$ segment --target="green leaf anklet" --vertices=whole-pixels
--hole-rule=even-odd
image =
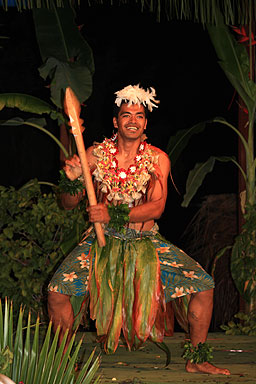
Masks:
[[[68,179],[63,169],[60,172],[60,177],[59,184],[58,186],[61,193],[68,193],[72,195],[75,195],[79,193],[79,192],[83,192],[84,188],[85,188],[80,178],[73,180]]]
[[[111,219],[110,220],[108,224],[109,227],[117,231],[118,232],[122,232],[124,231],[124,227],[129,221],[129,214],[130,210],[128,206],[128,204],[121,204],[116,206],[112,205],[108,205],[108,212]]]
[[[200,342],[197,346],[194,347],[191,342],[186,342],[184,346],[184,352],[182,356],[184,359],[188,360],[192,363],[196,364],[200,364],[204,362],[209,362],[213,358],[212,354],[213,348],[209,344]]]

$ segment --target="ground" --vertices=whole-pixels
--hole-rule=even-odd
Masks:
[[[194,384],[199,383],[215,384],[217,383],[228,384],[247,383],[256,384],[256,337],[242,336],[228,336],[223,333],[213,333],[209,334],[208,341],[214,348],[214,357],[213,364],[224,368],[228,368],[231,372],[231,376],[192,374],[187,373],[184,369],[184,361],[181,357],[184,338],[184,333],[176,333],[173,337],[165,338],[165,342],[169,347],[171,351],[171,362],[167,368],[164,368],[165,362],[165,353],[151,342],[146,342],[144,346],[137,351],[129,352],[120,339],[118,350],[114,355],[107,355],[102,352],[102,359],[100,367],[101,383],[132,384],[190,383]],[[85,360],[96,345],[98,354],[101,352],[99,345],[95,341],[96,335],[92,332],[84,332],[85,339],[83,343],[82,350]]]

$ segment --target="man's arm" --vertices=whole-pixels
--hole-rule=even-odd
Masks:
[[[71,180],[75,180],[76,179],[82,175],[82,170],[80,160],[78,156],[74,155],[72,158],[65,161],[65,165],[63,168],[65,172],[67,177]],[[81,200],[83,196],[83,192],[79,192],[78,194],[72,195],[68,193],[62,193],[60,197],[63,208],[67,210],[70,210],[74,208],[78,205]],[[86,152],[87,154],[88,163],[90,168],[93,168],[95,161],[95,159],[92,152],[93,151],[93,147],[89,147]]]
[[[159,155],[159,167],[162,174],[155,180],[153,185],[149,191],[147,198],[147,202],[141,205],[132,208],[129,215],[131,223],[141,222],[145,222],[149,220],[155,219],[159,219],[164,211],[167,197],[167,184],[168,176],[170,172],[170,162],[169,157],[165,153],[161,151]]]

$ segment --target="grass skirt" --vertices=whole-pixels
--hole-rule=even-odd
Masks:
[[[186,297],[192,293],[208,290],[214,287],[214,283],[212,279],[199,264],[177,247],[166,240],[155,230],[139,232],[128,228],[125,233],[118,233],[109,229],[105,229],[106,246],[102,248],[98,247],[93,230],[88,232],[81,242],[64,261],[54,275],[49,285],[49,290],[81,298],[90,293],[90,312],[91,318],[96,320],[97,335],[102,336],[106,353],[112,353],[116,350],[121,330],[125,338],[129,349],[140,346],[148,337],[157,342],[163,341],[165,327],[164,320],[166,312],[166,302]],[[180,318],[185,317],[184,304],[182,310],[178,304]]]

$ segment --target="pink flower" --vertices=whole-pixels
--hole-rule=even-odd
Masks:
[[[58,286],[56,285],[55,287],[51,286],[50,286],[49,290],[52,292],[58,292]]]
[[[188,271],[182,271],[185,276],[185,277],[190,278],[193,280],[194,278],[197,279],[200,277],[196,276],[194,271],[186,272]]]
[[[76,277],[77,279],[77,274],[76,276],[75,272],[71,272],[70,274],[65,274],[65,273],[63,274],[64,278],[63,281],[69,281],[73,282]]]
[[[175,268],[178,268],[183,266],[183,264],[177,264],[176,260],[175,262],[170,263],[171,266]]]
[[[189,294],[196,293],[196,292],[192,286],[188,289],[189,288],[186,288],[186,292]]]
[[[86,256],[85,253],[82,253],[81,255],[77,257],[77,259],[82,261],[86,260]]]
[[[175,293],[170,296],[174,298],[180,297],[185,295],[184,290],[184,288],[182,287],[180,288],[176,287],[175,289]]]

